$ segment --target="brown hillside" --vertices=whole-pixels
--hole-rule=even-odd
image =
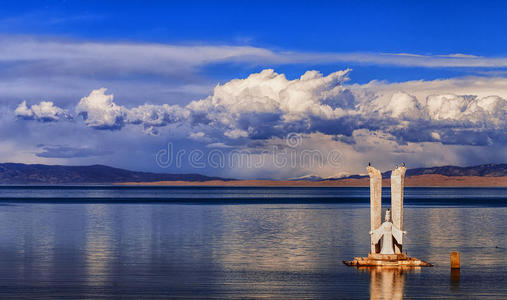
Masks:
[[[328,186],[333,187],[348,186],[352,187],[357,186],[369,186],[369,178],[353,179],[331,180],[319,181],[315,182],[311,181],[263,180],[242,180],[226,181],[216,180],[199,182],[177,181],[137,182],[116,183],[120,185],[164,186],[278,186],[311,187]],[[507,176],[499,177],[463,176],[447,176],[432,174],[427,174],[408,177],[405,180],[405,186],[421,187],[425,186],[444,187],[507,187]],[[383,179],[383,186],[390,186],[390,179]]]

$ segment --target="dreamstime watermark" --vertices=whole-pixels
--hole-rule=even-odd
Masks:
[[[209,151],[204,151],[200,149],[186,150],[188,149],[174,149],[173,143],[168,143],[166,148],[161,149],[156,153],[155,158],[157,165],[162,168],[180,168],[185,164],[193,168],[199,169],[210,168],[260,168],[264,167],[287,168],[323,168],[324,166],[339,167],[342,162],[342,152],[336,149],[325,152],[318,149],[303,149],[303,136],[296,133],[289,133],[284,140],[286,145],[274,145],[263,150],[237,149],[213,149]]]

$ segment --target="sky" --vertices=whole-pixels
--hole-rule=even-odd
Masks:
[[[442,165],[468,165],[507,162],[507,39],[506,3],[501,1],[396,1],[392,2],[360,1],[125,1],[13,1],[1,4],[0,10],[0,162],[10,162],[79,165],[100,164],[136,170],[173,173],[196,173],[233,178],[264,178],[283,179],[307,176],[335,177],[364,173],[368,161],[385,172],[404,161],[409,168]]]

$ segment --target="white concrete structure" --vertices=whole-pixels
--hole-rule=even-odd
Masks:
[[[399,230],[403,230],[403,210],[404,188],[404,182],[406,169],[404,165],[401,166],[394,169],[391,174],[391,202],[392,218],[392,222]],[[395,246],[395,250],[396,254],[402,253],[402,244],[398,242]]]
[[[370,229],[372,231],[378,228],[381,224],[381,215],[382,207],[381,209],[382,191],[382,177],[381,172],[373,167],[369,166],[368,165],[367,169],[370,179],[370,220],[371,224]],[[380,246],[378,243],[374,243],[372,237],[371,242],[371,253],[380,253]]]
[[[406,253],[402,253],[403,236],[406,232],[403,229],[403,198],[404,182],[406,169],[404,163],[401,167],[397,167],[392,171],[391,180],[391,207],[393,215],[393,219],[391,223],[391,210],[387,209],[385,218],[385,222],[381,223],[382,195],[382,173],[369,164],[367,169],[370,179],[370,235],[371,247],[370,252],[367,257],[356,257],[352,260],[343,261],[343,263],[349,266],[364,267],[380,266],[387,267],[432,267],[433,265],[417,258],[409,257]]]

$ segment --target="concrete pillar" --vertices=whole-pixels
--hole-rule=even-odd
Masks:
[[[382,184],[382,177],[381,172],[373,167],[369,166],[368,165],[367,169],[370,179],[370,219],[371,223],[370,230],[374,230],[380,227],[382,221],[381,216]],[[376,246],[371,240],[371,253],[380,253],[380,245],[376,244]]]
[[[403,230],[403,210],[404,188],[404,182],[406,169],[404,165],[403,167],[399,167],[392,171],[391,176],[391,208],[392,220],[393,224],[401,230]],[[395,253],[402,253],[402,245],[395,243]]]

